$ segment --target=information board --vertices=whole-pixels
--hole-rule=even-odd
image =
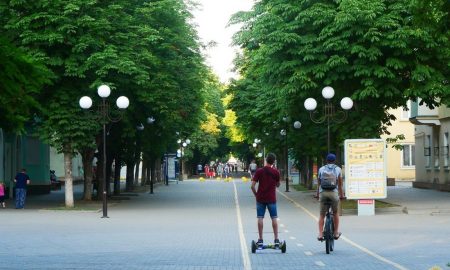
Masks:
[[[170,156],[169,158],[168,156],[168,178],[171,179],[175,179],[176,175],[176,171],[175,160],[176,160],[174,156]]]
[[[387,194],[386,181],[386,148],[385,141],[381,139],[350,139],[345,141],[345,191],[347,199],[379,199],[386,198]]]

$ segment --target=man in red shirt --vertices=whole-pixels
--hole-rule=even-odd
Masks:
[[[257,170],[252,180],[251,189],[256,198],[258,226],[259,239],[257,243],[258,247],[263,245],[263,239],[262,235],[263,229],[263,220],[265,213],[267,207],[272,220],[272,224],[274,235],[274,242],[276,246],[279,246],[278,231],[276,197],[276,188],[280,186],[280,174],[273,166],[276,158],[273,153],[269,153],[266,158],[266,163],[264,167]],[[258,188],[256,191],[256,183],[258,183]]]

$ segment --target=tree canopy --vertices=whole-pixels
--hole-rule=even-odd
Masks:
[[[0,94],[0,118],[1,128],[7,131],[18,132],[23,132],[25,127],[25,123],[29,122],[33,115],[39,111],[40,105],[37,99],[44,85],[50,84],[52,75],[42,62],[40,62],[24,51],[16,47],[3,36],[0,40]]]
[[[386,110],[406,105],[408,99],[421,98],[427,105],[434,106],[442,100],[448,99],[450,88],[448,80],[450,63],[448,22],[448,5],[441,1],[434,1],[436,6],[428,6],[428,12],[435,15],[432,20],[436,22],[423,27],[423,16],[420,21],[416,15],[421,1],[353,0],[339,1],[283,0],[257,1],[251,11],[237,13],[231,23],[242,23],[244,27],[234,36],[234,42],[242,48],[243,52],[236,60],[242,78],[234,82],[231,88],[234,98],[231,105],[237,113],[238,120],[252,136],[263,135],[261,127],[272,127],[274,121],[280,121],[285,114],[303,123],[301,132],[291,137],[293,144],[312,154],[325,145],[325,140],[316,140],[326,133],[324,127],[311,123],[307,112],[303,107],[304,99],[314,97],[320,104],[326,103],[320,94],[323,87],[332,86],[336,93],[333,102],[339,107],[338,101],[343,97],[351,97],[354,101],[354,106],[347,121],[342,124],[332,126],[336,146],[343,138],[376,137],[385,131],[393,118]],[[298,138],[307,143],[299,144]]]
[[[97,87],[103,84],[109,85],[113,91],[107,101],[114,107],[116,97],[123,95],[129,97],[130,105],[117,128],[110,128],[109,138],[120,141],[109,144],[108,149],[121,152],[125,159],[142,150],[156,157],[173,148],[176,143],[177,134],[190,134],[199,127],[204,114],[205,86],[209,71],[200,52],[200,46],[196,32],[191,22],[190,3],[179,0],[165,0],[146,2],[134,0],[107,2],[95,0],[56,1],[41,0],[37,1],[4,1],[0,6],[1,34],[11,40],[11,48],[17,47],[17,63],[35,60],[36,64],[22,71],[31,73],[30,80],[17,83],[28,86],[26,90],[18,86],[11,90],[11,95],[23,92],[27,104],[33,105],[32,93],[36,92],[35,105],[43,104],[37,114],[40,118],[38,135],[64,154],[70,154],[99,146],[97,138],[100,132],[102,123],[94,112],[82,112],[77,101],[86,94],[94,100],[93,111],[102,101],[96,94]],[[136,126],[145,122],[148,117],[156,119],[155,124],[141,133],[136,132]],[[12,122],[19,120],[24,123],[31,115],[24,111],[23,115],[17,114],[17,119],[12,118],[12,113],[5,115]],[[137,149],[133,143],[140,138],[145,149]],[[41,79],[37,75],[47,70]],[[211,115],[222,112],[210,110]]]

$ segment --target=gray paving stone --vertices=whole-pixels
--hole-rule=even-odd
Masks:
[[[39,211],[60,198],[45,197],[41,202],[38,197],[30,199],[28,210],[0,209],[0,269],[110,269],[213,270],[220,269],[239,270],[244,269],[235,204],[233,183],[213,181],[183,181],[177,185],[157,186],[153,195],[143,193],[109,207],[109,219],[100,219],[101,213],[95,212],[60,211]],[[280,219],[280,238],[287,240],[287,251],[284,255],[280,251],[266,250],[253,255],[250,250],[250,241],[257,238],[255,201],[249,187],[250,183],[244,183],[237,179],[235,183],[238,194],[244,236],[247,247],[245,254],[250,260],[252,270],[263,269],[399,269],[377,258],[342,239],[336,242],[335,251],[329,255],[325,254],[324,245],[316,240],[317,230],[316,221],[300,207],[279,195],[278,207]],[[343,235],[357,244],[406,269],[428,269],[435,265],[445,269],[450,261],[448,253],[450,246],[450,216],[422,214],[408,215],[399,213],[368,217],[346,216],[341,218]],[[420,200],[425,200],[428,207],[435,196],[427,191],[421,198],[421,191],[395,188],[395,200],[401,202],[402,190],[406,197],[414,193],[416,202],[410,198],[404,200],[410,207],[419,209]],[[291,191],[287,196],[316,216],[318,211],[318,204],[309,193]],[[270,219],[265,217],[264,239],[269,242],[273,241]],[[438,199],[440,203],[445,204],[445,199]]]

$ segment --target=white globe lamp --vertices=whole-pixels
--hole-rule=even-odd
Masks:
[[[317,105],[317,101],[313,98],[309,98],[305,100],[304,105],[305,109],[309,111],[312,111],[316,109]]]
[[[324,87],[322,91],[322,95],[325,99],[329,99],[333,98],[333,97],[335,93],[334,89],[332,87],[328,86]]]
[[[91,98],[87,96],[83,96],[81,99],[80,97],[79,104],[82,109],[87,109],[91,108],[92,104],[92,100]]]
[[[353,102],[351,98],[347,97],[343,97],[340,103],[340,104],[342,108],[342,109],[346,110],[350,110],[353,106]]]
[[[145,129],[144,125],[141,123],[139,124],[141,125],[136,126],[136,129],[139,131],[141,131]]]
[[[106,98],[110,95],[111,91],[109,86],[107,85],[101,85],[101,86],[97,88],[99,89],[97,91],[99,96],[103,98]]]
[[[129,105],[129,100],[128,98],[124,96],[120,96],[116,101],[116,104],[119,109],[126,109]]]

